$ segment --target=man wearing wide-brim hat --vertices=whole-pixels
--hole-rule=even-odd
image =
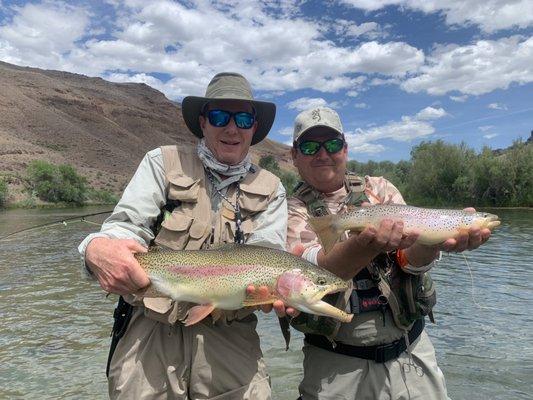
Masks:
[[[211,315],[189,316],[189,326],[183,325],[192,303],[175,303],[165,298],[142,296],[138,292],[149,284],[149,279],[133,256],[134,252],[144,252],[149,243],[177,250],[188,249],[195,250],[204,249],[224,243],[238,242],[285,249],[287,212],[284,188],[277,177],[251,163],[249,148],[264,139],[272,125],[275,114],[275,104],[254,100],[248,81],[237,73],[220,73],[211,80],[204,97],[186,97],[182,104],[183,118],[190,131],[200,139],[196,147],[163,146],[147,153],[124,192],[112,215],[105,221],[100,232],[88,236],[78,247],[88,270],[99,282],[105,291],[122,295],[117,308],[108,368],[110,398],[118,399],[270,399],[270,384],[255,328],[257,320],[251,308],[225,312],[218,319]],[[278,303],[276,309],[284,311]]]

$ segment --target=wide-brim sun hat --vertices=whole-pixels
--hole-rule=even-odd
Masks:
[[[254,100],[250,84],[243,76],[237,73],[227,72],[216,74],[207,86],[205,97],[193,96],[188,96],[183,99],[182,104],[182,114],[185,122],[190,131],[197,137],[202,138],[203,134],[199,121],[199,117],[207,103],[214,100],[242,100],[250,102],[254,109],[257,123],[257,129],[252,139],[251,145],[257,144],[265,138],[270,130],[274,121],[276,111],[276,107],[274,103]]]

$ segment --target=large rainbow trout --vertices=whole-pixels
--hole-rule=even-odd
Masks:
[[[493,229],[501,224],[497,215],[483,212],[472,212],[461,210],[437,209],[420,208],[406,205],[373,205],[375,206],[361,207],[357,208],[353,211],[343,214],[321,216],[309,219],[309,223],[319,238],[325,252],[329,251],[345,231],[351,231],[360,232],[369,226],[378,227],[383,219],[400,220],[404,222],[404,233],[416,231],[420,233],[417,242],[427,245],[433,245],[441,243],[450,238],[455,238],[459,233],[474,227]]]
[[[134,254],[141,266],[147,273],[151,281],[150,290],[176,301],[185,301],[199,304],[190,309],[184,321],[185,325],[191,325],[203,319],[215,310],[234,310],[249,306],[272,303],[278,299],[301,311],[322,316],[329,316],[344,322],[350,322],[353,316],[321,300],[327,294],[347,290],[351,283],[344,281],[333,274],[301,258],[284,251],[249,245],[239,245],[231,244],[209,250],[192,250],[174,251],[158,250]],[[246,289],[249,284],[268,287],[269,295],[247,295]]]

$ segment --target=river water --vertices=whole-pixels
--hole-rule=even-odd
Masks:
[[[105,368],[115,297],[106,298],[96,283],[83,279],[76,247],[85,235],[99,228],[88,223],[78,222],[32,230],[0,241],[0,399],[93,399],[106,398]],[[533,398],[533,267],[533,210],[493,210],[504,222],[484,247],[467,254],[467,261],[460,255],[446,255],[433,271],[438,290],[438,303],[435,310],[436,325],[428,324],[427,330],[435,346],[439,363],[446,377],[449,395],[453,399],[484,400],[491,399],[512,400]],[[295,400],[301,373],[301,335],[294,331],[290,350],[286,353],[276,319],[271,315],[262,314],[259,326],[264,353],[271,372],[274,400]],[[100,210],[93,208],[61,210],[13,210],[0,212],[0,236],[21,228]],[[91,221],[102,222],[96,216]]]

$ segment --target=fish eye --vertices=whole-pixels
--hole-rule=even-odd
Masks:
[[[325,285],[326,283],[326,279],[323,277],[318,277],[317,282],[318,285]]]

